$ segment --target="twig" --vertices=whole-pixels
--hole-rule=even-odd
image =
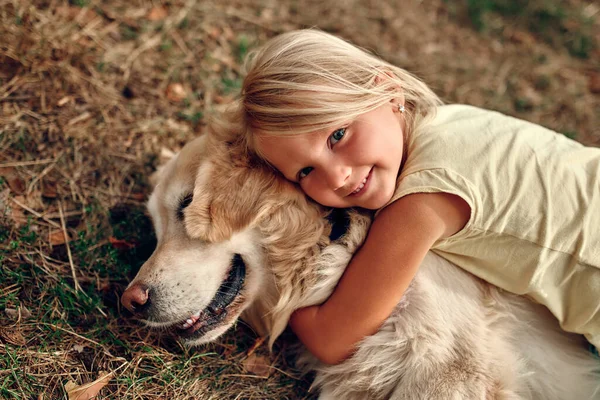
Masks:
[[[75,267],[73,261],[69,243],[69,239],[67,231],[62,207],[62,202],[59,202],[59,209],[61,224],[65,241],[68,256],[75,287],[76,292],[82,291],[81,287],[76,276]]]
[[[29,161],[13,162],[6,163],[2,164],[0,164],[0,168],[7,167],[29,166],[32,165],[47,164],[49,163],[56,162],[56,159],[52,158],[54,159],[46,159]]]
[[[6,98],[7,97],[15,90],[17,86],[15,84],[19,81],[20,77],[21,76],[16,76],[6,84],[4,86],[0,87],[0,93],[6,91],[6,92],[2,97],[2,98]],[[8,91],[8,88],[13,85],[15,85],[15,86],[12,91]]]
[[[22,203],[14,198],[10,199],[19,206],[37,217],[42,219],[51,225],[61,230],[61,226],[55,222],[51,220]]]
[[[249,357],[251,355],[265,342],[266,338],[264,337],[260,337],[256,339],[255,342],[251,348],[249,349],[247,353],[247,357]]]
[[[32,191],[35,184],[41,179],[56,166],[53,164],[44,169],[41,173],[36,176],[35,177],[30,184],[27,190],[27,194],[29,195]]]

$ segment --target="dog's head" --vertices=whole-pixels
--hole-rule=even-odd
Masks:
[[[147,205],[153,220],[158,242],[156,250],[143,266],[122,297],[123,304],[140,315],[150,326],[171,328],[189,344],[194,345],[211,341],[223,333],[241,316],[261,335],[269,335],[271,344],[285,327],[291,314],[296,308],[324,301],[331,292],[353,252],[362,241],[368,227],[369,218],[357,213],[345,214],[340,218],[325,218],[327,211],[312,203],[292,184],[276,174],[267,166],[247,153],[242,143],[219,141],[209,137],[202,137],[189,143],[157,173],[155,188]],[[345,234],[346,228],[338,229],[349,221],[354,228],[352,235]]]

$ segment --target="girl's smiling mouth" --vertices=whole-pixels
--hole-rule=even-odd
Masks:
[[[348,196],[358,196],[365,192],[368,187],[372,173],[373,169],[372,167],[368,174],[360,183],[355,190],[351,192]]]

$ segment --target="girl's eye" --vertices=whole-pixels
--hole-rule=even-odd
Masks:
[[[334,145],[344,137],[346,130],[346,128],[341,128],[334,131],[329,138],[330,144],[333,145]]]
[[[304,167],[298,174],[298,180],[300,180],[308,175],[313,169],[313,167]]]

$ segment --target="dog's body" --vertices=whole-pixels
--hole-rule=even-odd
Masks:
[[[273,342],[284,329],[294,309],[322,302],[330,295],[352,255],[365,238],[370,222],[370,216],[350,211],[347,232],[337,240],[330,239],[331,228],[323,209],[308,202],[296,188],[247,156],[242,145],[203,138],[190,143],[161,170],[148,206],[155,225],[159,245],[124,294],[123,303],[141,313],[150,326],[178,326],[188,344],[195,345],[214,340],[231,326],[240,316]],[[321,388],[321,399],[600,399],[600,362],[587,352],[581,337],[564,333],[546,309],[523,298],[505,293],[470,275],[430,252],[397,308],[377,333],[364,339],[353,356],[339,365],[326,366],[308,355],[303,358],[305,368],[317,370],[316,385]]]

